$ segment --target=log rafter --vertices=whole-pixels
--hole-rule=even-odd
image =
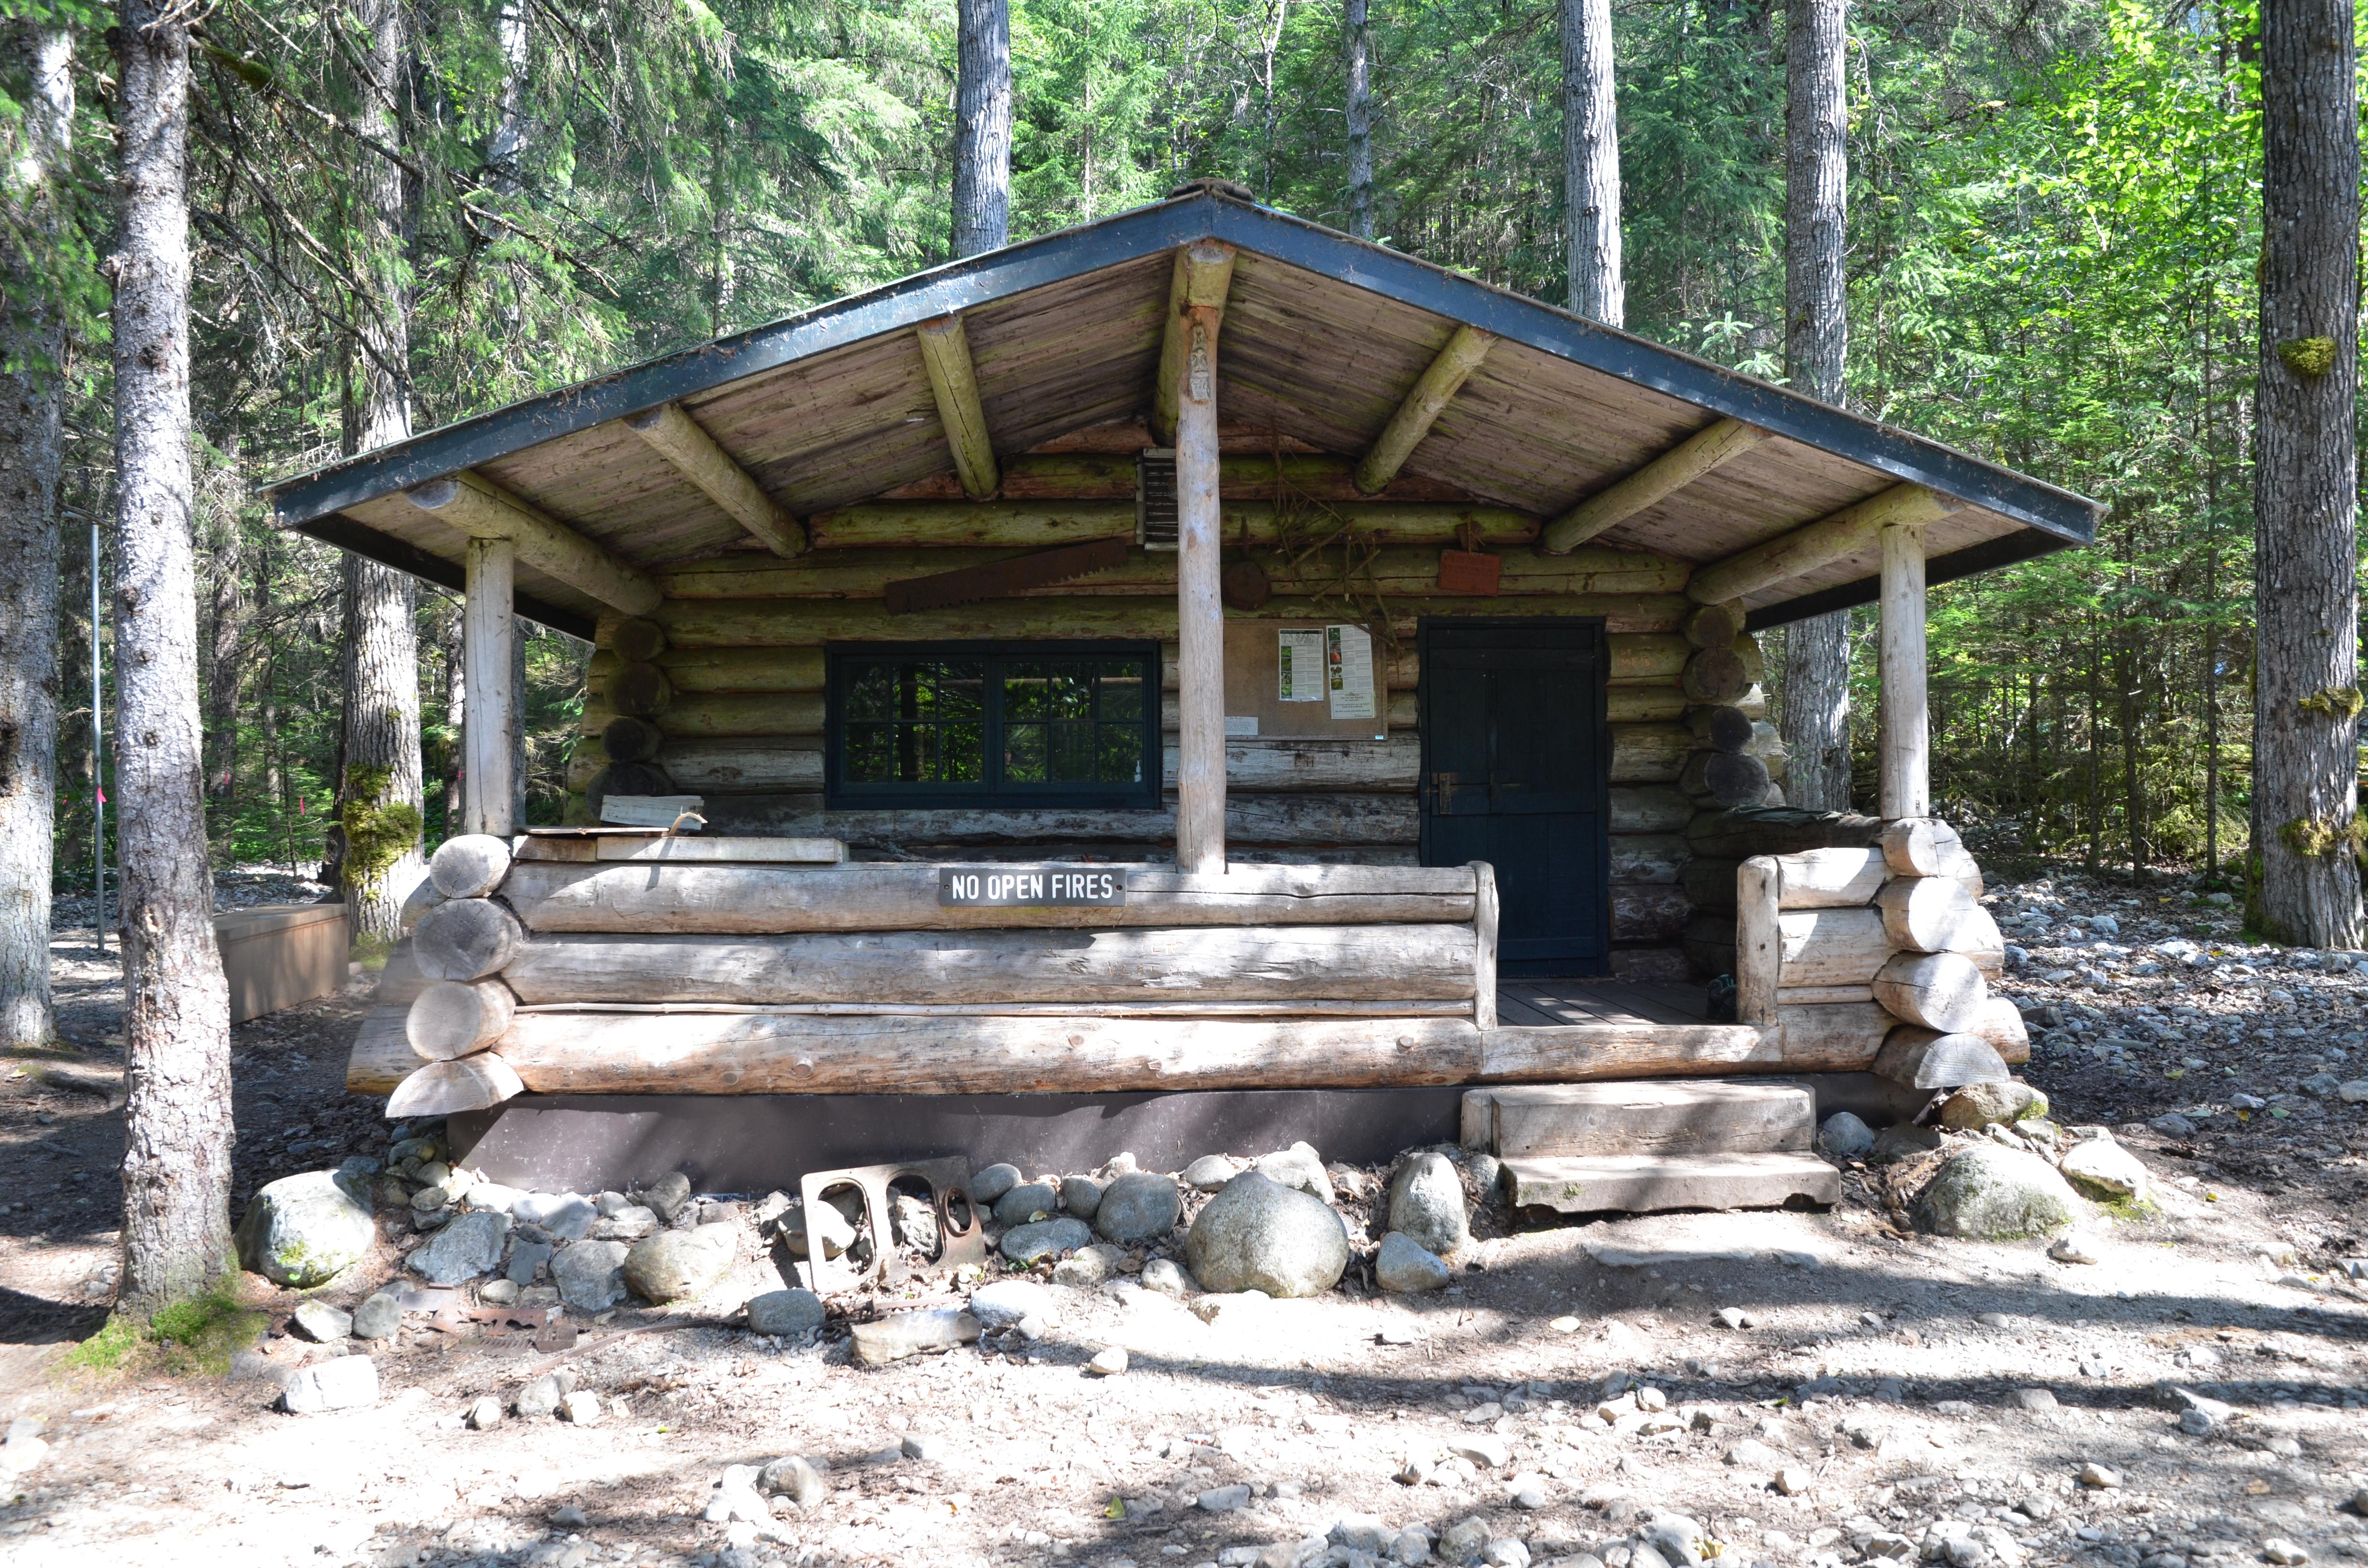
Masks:
[[[626,615],[644,615],[656,608],[663,596],[655,579],[615,552],[570,528],[482,475],[464,470],[404,492],[411,505],[474,539],[512,540],[520,562],[582,592]]]
[[[1388,485],[1473,373],[1479,368],[1497,340],[1494,335],[1468,325],[1459,325],[1405,397],[1377,439],[1358,463],[1353,478],[1357,489],[1367,495],[1377,494]]]
[[[1720,466],[1746,453],[1769,437],[1769,432],[1734,419],[1723,417],[1637,470],[1587,498],[1543,527],[1540,547],[1551,553],[1565,553],[1648,508]]]
[[[807,535],[799,519],[775,501],[705,429],[677,403],[668,403],[628,417],[623,423],[683,476],[777,556],[794,559],[808,548]]]
[[[1189,319],[1191,310],[1207,307],[1222,311],[1229,293],[1235,262],[1234,248],[1217,242],[1201,241],[1177,251],[1163,335],[1160,363],[1153,391],[1152,428],[1155,438],[1171,446],[1175,440],[1182,375],[1190,347]]]
[[[915,331],[928,377],[944,427],[951,453],[965,494],[982,501],[995,495],[1001,480],[976,381],[974,364],[962,316],[949,315],[921,324]]]
[[[1913,483],[1896,484],[1869,498],[1696,571],[1688,584],[1687,595],[1697,603],[1718,603],[1744,597],[1782,582],[1796,578],[1877,541],[1886,526],[1919,528],[1960,511],[1967,503]]]

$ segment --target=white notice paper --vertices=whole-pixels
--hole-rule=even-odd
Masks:
[[[1377,716],[1372,637],[1362,627],[1335,624],[1325,630],[1330,717],[1336,721],[1373,719]]]
[[[1324,675],[1326,665],[1325,632],[1315,630],[1286,630],[1278,631],[1278,699],[1282,702],[1324,701],[1329,686]]]

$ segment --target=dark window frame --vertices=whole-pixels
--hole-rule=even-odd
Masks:
[[[1144,640],[1033,640],[1020,639],[894,642],[834,642],[825,645],[825,809],[829,810],[980,809],[1159,809],[1164,804],[1161,643]],[[1005,731],[1001,668],[1005,664],[1059,658],[1143,659],[1147,672],[1143,720],[1144,779],[1121,785],[1056,783],[1014,784],[1002,779]],[[887,659],[978,660],[986,664],[985,747],[988,778],[973,784],[928,781],[853,782],[846,778],[845,761],[848,692],[860,668]]]

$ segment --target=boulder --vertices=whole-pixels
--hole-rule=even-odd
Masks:
[[[991,1206],[1025,1178],[1016,1165],[996,1163],[973,1175],[971,1182],[972,1196],[977,1203]]]
[[[1918,1229],[1939,1234],[1974,1239],[2010,1240],[2055,1230],[2075,1222],[2085,1211],[2078,1197],[2057,1172],[2036,1155],[2010,1151],[1996,1144],[1975,1142],[1948,1159],[1916,1200],[1912,1215]]]
[[[1977,1131],[1989,1125],[2010,1124],[2030,1116],[2044,1116],[2048,1108],[2044,1098],[2025,1083],[2012,1080],[1969,1085],[1956,1090],[1942,1105],[1940,1115],[1941,1125],[1954,1131]]]
[[[2103,1200],[2126,1199],[2144,1202],[2153,1191],[2150,1174],[2137,1157],[2106,1132],[2075,1142],[2060,1155],[2059,1169],[2082,1192]]]
[[[1107,1240],[1125,1246],[1163,1237],[1174,1228],[1181,1213],[1181,1194],[1174,1179],[1156,1173],[1139,1172],[1118,1176],[1103,1191],[1094,1217],[1095,1229]]]
[[[1389,1186],[1388,1227],[1422,1250],[1443,1256],[1458,1252],[1470,1240],[1462,1174],[1451,1159],[1434,1151],[1408,1155],[1393,1176]]]
[[[1104,1184],[1089,1176],[1074,1176],[1064,1177],[1060,1186],[1061,1206],[1073,1217],[1090,1221],[1095,1218],[1104,1193]]]
[[[1848,1111],[1840,1111],[1827,1119],[1819,1128],[1816,1140],[1818,1149],[1829,1158],[1842,1162],[1865,1159],[1875,1149],[1876,1140],[1874,1132],[1861,1118]]]
[[[463,1213],[438,1230],[431,1238],[410,1254],[405,1265],[434,1285],[455,1285],[489,1274],[500,1266],[511,1220],[509,1215],[494,1210]]]
[[[1452,1278],[1452,1271],[1444,1260],[1398,1231],[1392,1231],[1383,1237],[1374,1259],[1374,1280],[1383,1290],[1392,1293],[1407,1294],[1426,1293],[1445,1288]]]
[[[1006,1278],[985,1285],[973,1292],[969,1302],[971,1312],[985,1329],[997,1329],[1016,1324],[1031,1316],[1040,1316],[1049,1322],[1058,1315],[1053,1293],[1035,1281],[1019,1278]]]
[[[663,1221],[670,1223],[691,1199],[691,1185],[688,1176],[679,1171],[666,1174],[649,1186],[643,1194],[643,1202]]]
[[[765,1494],[787,1496],[801,1509],[823,1503],[828,1494],[827,1460],[814,1460],[799,1455],[776,1459],[762,1468],[756,1484]]]
[[[665,1231],[633,1244],[621,1265],[625,1283],[643,1299],[658,1304],[695,1299],[706,1293],[732,1265],[737,1250],[737,1229],[730,1223],[713,1223],[685,1231]]]
[[[836,1205],[825,1200],[810,1214],[802,1201],[793,1201],[780,1216],[780,1231],[794,1257],[810,1257],[811,1240],[820,1240],[825,1259],[837,1258],[855,1243],[857,1233],[853,1224]]]
[[[1008,1227],[1027,1224],[1042,1217],[1049,1217],[1060,1211],[1059,1189],[1050,1183],[1029,1183],[1012,1187],[995,1202],[992,1212],[996,1223]]]
[[[352,1335],[354,1324],[353,1316],[324,1301],[313,1300],[302,1302],[291,1315],[292,1325],[306,1338],[320,1344],[340,1344]]]
[[[1280,1184],[1253,1170],[1232,1180],[1199,1214],[1187,1235],[1186,1253],[1191,1272],[1205,1289],[1216,1292],[1258,1291],[1282,1298],[1312,1296],[1332,1289],[1345,1270],[1350,1255],[1345,1225],[1329,1205],[1304,1191]]]
[[[402,1314],[399,1291],[390,1289],[381,1290],[364,1300],[354,1311],[350,1329],[353,1337],[372,1341],[389,1337],[399,1329]]]
[[[376,1403],[380,1386],[373,1361],[367,1356],[351,1355],[333,1358],[296,1369],[285,1385],[279,1400],[280,1408],[291,1414],[309,1414],[363,1407]]]
[[[1252,1164],[1253,1171],[1282,1186],[1298,1188],[1328,1204],[1336,1194],[1318,1152],[1303,1141],[1293,1143],[1289,1149],[1262,1155]]]
[[[585,1240],[573,1243],[556,1252],[549,1267],[564,1304],[586,1313],[606,1311],[623,1298],[626,1289],[622,1267],[631,1248],[622,1242]]]
[[[879,1366],[918,1354],[951,1349],[978,1339],[982,1326],[970,1312],[949,1309],[905,1311],[872,1322],[855,1325],[852,1331],[852,1357],[857,1365]]]
[[[1871,1164],[1886,1165],[1939,1149],[1942,1140],[1937,1130],[1900,1121],[1884,1129],[1877,1135],[1868,1159]]]
[[[254,1196],[237,1228],[234,1238],[242,1266],[281,1285],[301,1290],[320,1287],[366,1256],[377,1238],[366,1183],[318,1170],[285,1177],[268,1184]]]
[[[814,1292],[801,1289],[787,1289],[762,1293],[750,1299],[746,1308],[748,1331],[764,1335],[793,1337],[810,1333],[822,1327],[826,1314],[823,1302]]]
[[[1201,1156],[1191,1162],[1182,1174],[1183,1182],[1200,1191],[1214,1191],[1220,1189],[1239,1172],[1240,1167],[1237,1162],[1225,1155],[1212,1153]]]
[[[1197,1286],[1182,1267],[1170,1259],[1156,1258],[1145,1263],[1140,1277],[1141,1285],[1144,1289],[1179,1301],[1197,1291]]]
[[[561,1240],[576,1240],[585,1237],[600,1215],[593,1200],[575,1193],[552,1194],[527,1193],[513,1203],[510,1214],[518,1221],[537,1226]]]
[[[1045,1256],[1072,1251],[1091,1243],[1094,1232],[1081,1221],[1062,1217],[1018,1226],[1005,1233],[999,1245],[1007,1259],[1025,1265]]]

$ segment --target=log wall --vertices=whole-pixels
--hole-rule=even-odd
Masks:
[[[889,583],[1008,559],[1033,546],[1132,533],[1132,509],[1098,492],[1120,483],[1112,473],[1054,478],[1098,493],[986,503],[899,501],[813,522],[815,549],[788,562],[754,551],[732,551],[659,574],[666,599],[646,621],[603,619],[569,778],[575,821],[591,821],[586,794],[609,781],[603,735],[620,712],[652,725],[665,791],[701,795],[712,832],[826,836],[847,840],[856,858],[1167,858],[1174,852],[1176,556],[1130,550],[1122,564],[1076,580],[944,609],[890,614],[884,593]],[[1363,582],[1379,590],[1395,646],[1378,647],[1386,687],[1386,742],[1239,740],[1227,745],[1227,847],[1235,861],[1414,866],[1418,844],[1417,619],[1424,615],[1601,616],[1607,625],[1614,973],[1634,979],[1684,979],[1691,970],[1681,942],[1693,911],[1679,880],[1689,853],[1682,834],[1700,809],[1686,775],[1701,744],[1685,724],[1708,663],[1731,684],[1713,693],[1748,722],[1764,718],[1758,648],[1733,626],[1710,655],[1687,634],[1686,563],[1646,553],[1588,546],[1554,557],[1491,532],[1489,516],[1434,504],[1358,514],[1383,540]],[[1161,641],[1167,797],[1159,810],[823,810],[825,644],[837,642],[1107,637]],[[1274,597],[1237,623],[1355,619],[1313,568],[1295,572],[1267,555]],[[1440,595],[1439,551],[1453,543],[1460,522],[1476,522],[1505,562],[1498,597]],[[1228,541],[1272,537],[1270,505],[1228,501]]]

